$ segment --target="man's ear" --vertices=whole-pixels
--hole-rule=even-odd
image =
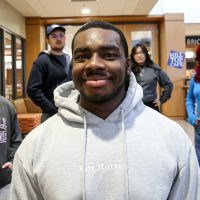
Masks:
[[[49,40],[50,39],[46,38],[46,43],[49,44]]]
[[[126,61],[126,71],[128,75],[130,75],[132,70],[131,69],[131,62],[129,58],[127,58]]]

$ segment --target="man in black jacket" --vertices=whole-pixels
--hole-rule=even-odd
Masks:
[[[18,122],[17,117],[16,111],[13,105],[5,98],[1,96],[0,97],[0,199],[3,200],[8,200],[9,198],[10,186],[12,166],[12,162],[14,157],[14,155],[22,140],[21,133]]]
[[[47,27],[47,31],[46,40],[50,47],[50,51],[44,51],[39,54],[38,58],[34,61],[31,72],[29,78],[27,90],[28,95],[33,101],[36,104],[41,108],[43,113],[41,121],[42,122],[49,118],[51,116],[57,113],[57,109],[54,102],[53,93],[54,89],[59,85],[64,82],[72,80],[71,73],[70,61],[70,57],[67,53],[66,55],[63,50],[65,46],[65,28],[56,24],[54,24]]]

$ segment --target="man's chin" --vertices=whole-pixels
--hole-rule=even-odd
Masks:
[[[96,95],[88,95],[82,94],[82,97],[83,95],[85,99],[89,102],[100,105],[106,103],[107,103],[113,99],[115,98],[115,94],[112,94],[103,96],[98,94]]]
[[[57,48],[52,48],[52,50],[57,51],[61,51],[65,48],[63,47],[59,47]]]
[[[104,95],[102,94],[95,94],[91,95],[87,94],[81,92],[81,94],[85,100],[87,100],[89,102],[97,104],[104,104],[110,102],[116,98],[116,95],[117,97],[120,93],[124,93],[122,91],[126,89],[122,87],[125,87],[125,82],[122,84],[117,88],[111,92],[109,93],[104,93]]]

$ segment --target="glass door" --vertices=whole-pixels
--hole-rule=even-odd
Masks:
[[[143,43],[146,47],[147,48],[152,60],[159,65],[158,43],[158,29],[157,24],[126,24],[124,28],[124,30],[127,40],[129,47],[129,51],[130,53],[132,48],[135,44],[139,43]]]
[[[158,33],[159,33],[158,29],[158,25],[156,23],[154,24],[146,23],[144,24],[126,24],[124,27],[124,31],[129,47],[129,52],[131,52],[132,47],[138,43],[143,43],[146,47],[151,58],[154,62],[155,63],[159,65],[159,53],[158,48],[159,50],[158,43],[158,37],[159,37]],[[158,97],[159,97],[161,93],[161,89],[158,85],[157,88],[157,93]],[[163,67],[161,66],[160,66],[161,68]]]
[[[16,59],[16,98],[22,98],[23,96],[23,67],[22,63],[23,64],[22,60],[23,56],[22,51],[23,47],[22,49],[22,40],[18,38],[16,38],[16,57],[15,55]]]
[[[24,39],[0,27],[0,95],[4,96],[8,99],[12,99],[21,98],[25,96],[25,69],[24,62],[25,64],[24,55]]]
[[[5,61],[4,68],[4,77],[5,93],[5,97],[9,99],[12,99],[13,95],[13,62],[12,57],[13,59],[12,50],[12,35],[10,33],[6,32],[5,31],[4,44],[4,63]]]

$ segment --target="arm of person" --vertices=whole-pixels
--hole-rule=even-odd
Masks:
[[[37,105],[44,111],[42,112],[48,113],[52,115],[56,113],[57,111],[57,109],[55,105],[45,96],[43,92],[42,87],[44,83],[45,77],[47,72],[46,71],[44,68],[39,62],[35,61],[33,64],[31,72],[29,78],[27,86],[27,91],[28,95],[36,105]]]
[[[12,162],[16,151],[20,145],[22,141],[22,135],[20,130],[19,123],[17,118],[17,114],[15,109],[13,105],[11,103],[10,112],[10,118],[11,122],[10,133],[10,140],[9,157],[9,161],[11,161]]]
[[[200,176],[199,167],[194,149],[191,144],[191,148],[190,148],[188,153],[184,164],[180,170],[180,171],[177,172],[177,175],[174,182],[171,190],[170,195],[167,199],[172,200],[177,199],[192,200],[196,200],[200,199]]]
[[[194,85],[194,77],[192,77],[190,81],[190,85],[188,91],[187,90],[186,101],[186,109],[188,116],[188,120],[193,126],[196,125],[194,124],[198,122],[198,118],[196,114],[195,113],[195,97],[193,93]]]
[[[157,100],[153,100],[155,101],[152,103],[156,104],[154,105],[160,107],[161,103],[159,98],[155,99]]]
[[[43,199],[40,191],[36,181],[35,179],[28,170],[29,169],[25,169],[17,153],[14,159],[13,171],[12,176],[11,188],[10,199],[15,200],[20,200],[25,199],[30,200]]]
[[[12,164],[13,166],[12,162],[7,162],[1,166],[3,167],[1,168],[7,168],[7,167],[11,169],[12,169]]]
[[[166,73],[161,69],[160,68],[159,73],[158,82],[161,88],[162,86],[163,90],[159,100],[160,100],[160,104],[162,104],[166,102],[171,96],[173,89],[173,84]]]

